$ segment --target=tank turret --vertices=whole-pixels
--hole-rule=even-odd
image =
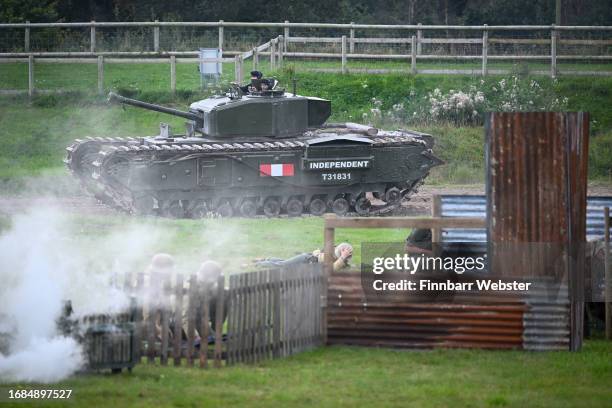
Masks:
[[[194,123],[194,130],[211,139],[219,139],[253,137],[285,138],[298,135],[311,128],[316,128],[322,126],[331,114],[331,101],[319,98],[307,97],[286,93],[281,90],[272,90],[243,95],[239,92],[222,96],[216,96],[195,102],[190,105],[188,112],[152,104],[121,96],[111,92],[108,101],[120,103],[177,116],[188,119]]]

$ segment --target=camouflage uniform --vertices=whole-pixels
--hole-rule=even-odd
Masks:
[[[302,264],[319,263],[324,263],[324,252],[318,248],[311,253],[303,253],[287,259],[277,258],[266,258],[262,260],[256,261],[256,265],[262,267],[275,267],[290,266]],[[341,243],[335,247],[334,254],[333,270],[338,271],[350,267],[349,261],[350,257],[347,259],[341,259],[341,252],[343,248],[348,247],[352,249],[351,245],[347,243]]]

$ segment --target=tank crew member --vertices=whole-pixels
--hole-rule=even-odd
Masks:
[[[201,265],[197,273],[197,278],[199,285],[199,293],[198,298],[201,299],[204,293],[209,301],[209,334],[208,338],[204,343],[214,342],[215,333],[216,307],[216,301],[218,293],[218,283],[219,277],[223,276],[223,271],[221,266],[218,262],[210,260],[206,260]],[[199,301],[195,306],[196,310],[195,317],[195,340],[196,346],[201,343],[201,336],[204,334],[200,332],[202,325],[202,305]],[[183,315],[183,337],[186,341],[188,328],[187,308],[185,308]],[[224,309],[223,322],[227,316],[228,298],[227,290],[225,290],[224,303]]]
[[[152,258],[150,263],[145,272],[145,276],[148,280],[148,289],[142,298],[146,299],[146,306],[143,312],[143,320],[147,325],[147,330],[151,330],[150,325],[154,323],[156,337],[161,341],[161,323],[158,311],[163,308],[169,308],[169,300],[165,292],[163,283],[170,280],[174,272],[174,268],[175,264],[174,259],[171,255],[164,253],[157,253]],[[155,310],[155,316],[150,316],[151,310]]]
[[[405,250],[408,254],[416,255],[420,254],[431,255],[433,254],[432,247],[432,233],[430,229],[414,229],[411,233],[406,239]]]
[[[278,267],[312,263],[324,263],[324,253],[319,248],[311,253],[303,253],[287,259],[275,258],[266,258],[255,261],[256,266],[263,267]],[[334,257],[333,270],[338,271],[348,267],[353,254],[353,247],[348,243],[341,243],[334,248]]]
[[[254,70],[250,73],[251,77],[250,78],[251,82],[245,86],[241,86],[240,89],[242,90],[243,94],[247,94],[251,92],[260,91],[262,90],[262,85],[265,80],[263,80],[263,75],[260,71]]]

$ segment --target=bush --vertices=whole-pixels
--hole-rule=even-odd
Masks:
[[[371,123],[420,124],[430,125],[435,124],[448,123],[458,126],[465,126],[482,125],[484,111],[558,111],[567,109],[568,97],[560,97],[555,90],[556,81],[539,81],[514,75],[500,80],[488,79],[474,82],[468,86],[466,90],[450,90],[446,93],[437,88],[425,94],[419,94],[419,91],[413,88],[403,102],[394,104],[390,110],[385,111],[381,110],[382,102],[376,98],[372,98],[372,107],[363,114],[363,119]]]

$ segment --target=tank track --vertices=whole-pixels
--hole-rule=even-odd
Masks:
[[[131,214],[142,214],[131,191],[111,176],[121,171],[120,166],[114,169],[115,164],[136,159],[145,160],[153,158],[157,153],[171,153],[181,160],[198,157],[201,153],[218,153],[303,150],[307,145],[301,140],[281,141],[270,141],[234,143],[207,142],[189,143],[169,143],[161,145],[147,144],[145,138],[89,137],[83,140],[78,139],[66,149],[67,155],[64,162],[70,171],[80,182],[83,188],[104,204],[117,210]],[[368,198],[367,209],[360,211],[351,205],[352,211],[337,213],[341,215],[355,215],[364,216],[391,215],[424,181],[426,174],[419,180],[411,180],[408,188],[400,190],[396,200],[379,205],[372,205]],[[400,131],[382,131],[372,139],[374,146],[381,147],[409,143],[417,143],[429,147],[426,141],[413,135]],[[198,212],[197,216],[187,210],[180,216],[162,208],[158,208],[155,214],[175,218],[193,218],[221,216],[228,216],[214,211]],[[305,133],[305,140],[335,133],[330,129],[318,129],[320,130]],[[308,211],[305,207],[302,215],[308,215]],[[331,201],[326,205],[329,210]]]

